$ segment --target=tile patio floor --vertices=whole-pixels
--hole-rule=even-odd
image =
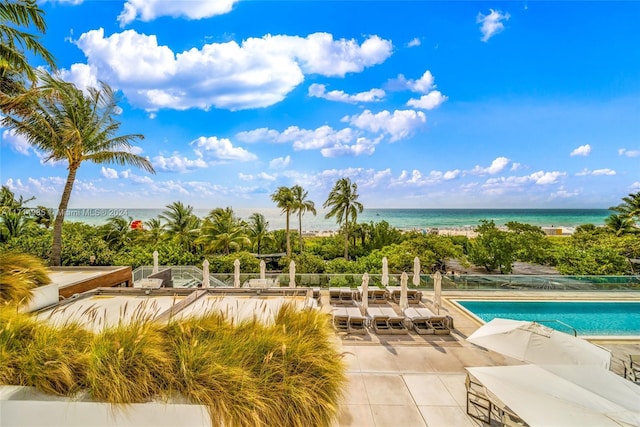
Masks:
[[[406,336],[379,336],[372,332],[362,336],[336,334],[336,340],[343,353],[347,365],[348,385],[335,427],[465,427],[482,426],[480,422],[466,415],[465,367],[521,364],[521,362],[467,343],[465,339],[481,325],[444,299],[443,310],[455,319],[455,331],[449,336],[420,336],[412,333]],[[640,343],[624,343],[625,348],[631,346],[640,352]],[[322,305],[330,310],[328,302]]]

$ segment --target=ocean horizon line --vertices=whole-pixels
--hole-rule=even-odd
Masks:
[[[528,209],[520,208],[516,209],[494,208],[490,209],[432,208],[366,208],[358,217],[358,223],[377,223],[385,220],[393,227],[404,230],[426,230],[435,228],[466,229],[477,227],[482,220],[492,220],[499,226],[503,226],[507,223],[513,221],[543,227],[576,227],[583,224],[603,225],[605,220],[612,213],[607,209],[550,209],[544,208]],[[109,218],[119,216],[144,221],[159,217],[167,208],[69,208],[65,214],[65,220],[73,222],[83,222],[93,225],[101,225],[107,223]],[[285,228],[285,217],[277,206],[263,209],[245,208],[233,208],[235,214],[239,219],[248,220],[250,215],[257,212],[263,214],[273,230]],[[303,217],[303,231],[333,231],[339,228],[334,218],[326,219],[323,211],[320,209],[317,216],[307,213]],[[202,219],[213,209],[204,209],[194,208],[193,213]],[[298,229],[298,222],[295,213],[291,218],[290,229]]]

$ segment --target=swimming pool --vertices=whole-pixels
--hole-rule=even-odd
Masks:
[[[558,320],[574,328],[579,335],[598,336],[631,336],[640,335],[640,302],[617,301],[528,301],[502,300],[498,301],[478,300],[456,300],[455,302],[472,314],[486,322],[496,317],[523,320],[537,321],[547,326],[566,332],[573,332],[558,322],[546,322],[550,320]]]

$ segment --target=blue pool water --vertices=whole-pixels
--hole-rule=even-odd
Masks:
[[[566,332],[572,332],[561,324],[554,322],[545,322],[551,320],[558,320],[575,328],[579,335],[610,336],[615,335],[640,335],[640,302],[562,301],[492,301],[459,300],[455,301],[469,311],[486,322],[498,317],[519,320],[537,321],[547,326]]]

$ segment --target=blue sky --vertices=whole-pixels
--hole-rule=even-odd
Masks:
[[[368,208],[605,208],[618,204],[622,196],[640,190],[640,33],[637,29],[640,2],[310,1],[174,0],[85,1],[43,2],[48,28],[42,42],[55,56],[62,75],[82,88],[103,80],[122,94],[121,132],[144,134],[133,150],[149,158],[158,172],[154,176],[129,167],[83,164],[78,173],[70,207],[157,208],[179,199],[198,208],[230,207],[273,207],[270,196],[278,186],[302,185],[319,208],[337,179],[347,177],[357,183],[361,202]],[[26,197],[35,196],[37,204],[57,207],[67,171],[65,165],[41,164],[42,155],[8,130],[2,129],[1,182]]]

